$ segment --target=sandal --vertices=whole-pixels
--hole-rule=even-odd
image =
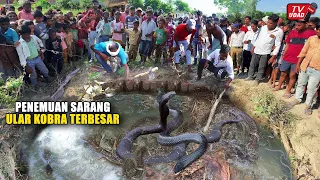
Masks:
[[[308,109],[305,109],[304,113],[307,115],[311,115],[312,113],[312,112],[311,108],[306,108]]]
[[[296,98],[295,100],[291,102],[288,104],[289,108],[292,108],[296,105],[300,104],[300,103]]]
[[[289,99],[294,95],[290,93],[291,94],[284,94],[282,97],[286,98],[284,99]]]

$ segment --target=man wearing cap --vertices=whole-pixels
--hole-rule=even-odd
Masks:
[[[209,55],[207,59],[204,59],[200,60],[197,73],[198,75],[198,80],[202,79],[201,78],[203,69],[206,68],[211,72],[213,72],[215,76],[216,77],[220,80],[227,78],[227,80],[225,84],[225,88],[228,89],[230,85],[231,82],[234,78],[233,64],[231,56],[229,55],[230,49],[229,45],[223,44],[221,48],[216,50]]]
[[[233,24],[232,26],[232,30],[233,32],[230,38],[230,42],[229,44],[231,48],[231,56],[233,60],[234,64],[235,67],[236,65],[237,70],[236,74],[238,74],[240,70],[240,66],[242,65],[242,57],[243,41],[245,34],[245,32],[239,30],[239,24]]]
[[[126,52],[124,50],[119,43],[111,41],[107,41],[105,42],[101,42],[90,47],[92,51],[96,54],[96,57],[98,61],[104,68],[107,72],[112,72],[112,68],[108,65],[106,61],[110,60],[111,57],[116,57],[120,58],[121,62],[121,65],[124,66],[126,74],[126,79],[130,78],[129,77],[129,68],[127,64],[128,56]]]
[[[192,72],[191,61],[191,47],[195,33],[196,33],[196,24],[195,20],[191,19],[190,19],[185,23],[181,24],[177,26],[176,31],[174,35],[174,40],[173,47],[175,48],[174,59],[177,69],[178,68],[180,61],[180,45],[183,45],[185,51],[188,68],[188,72]],[[190,44],[187,39],[191,33]]]
[[[285,98],[289,98],[292,96],[291,91],[291,90],[296,82],[296,75],[300,72],[296,72],[296,65],[298,62],[298,56],[302,49],[305,43],[309,37],[316,35],[316,32],[313,30],[308,30],[306,25],[306,21],[302,20],[303,21],[297,21],[295,25],[295,30],[292,30],[288,35],[286,41],[286,47],[284,51],[284,54],[282,63],[280,67],[281,75],[278,86],[277,86],[275,90],[280,90],[283,83],[285,79],[288,74],[290,71],[289,75],[290,79],[288,84],[286,88],[285,94],[283,95]]]
[[[139,28],[141,28],[142,20],[143,22],[142,10],[139,6],[136,10],[136,14],[139,20]]]

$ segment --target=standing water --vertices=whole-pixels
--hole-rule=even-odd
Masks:
[[[29,177],[32,179],[86,179],[109,180],[123,179],[121,167],[104,160],[103,155],[95,151],[84,139],[93,131],[97,134],[101,132],[94,130],[97,126],[88,126],[71,125],[67,126],[50,126],[42,131],[29,149]],[[259,145],[257,149],[259,156],[255,163],[249,164],[233,160],[229,160],[231,166],[246,174],[252,171],[252,177],[259,179],[292,179],[287,155],[279,139],[274,138],[271,133],[260,127],[259,137]],[[159,115],[158,109],[155,106],[155,95],[117,95],[107,99],[112,104],[111,108],[112,112],[120,114],[120,126],[99,126],[100,127],[109,132],[106,138],[119,136],[121,134],[130,131],[130,127],[139,120],[148,117],[153,117],[157,120],[154,124],[158,123]],[[189,119],[191,110],[185,108],[190,106],[191,98],[184,96],[176,96],[171,100],[169,104],[180,109],[184,114],[185,122]]]

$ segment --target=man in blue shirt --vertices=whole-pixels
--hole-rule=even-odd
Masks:
[[[127,64],[128,56],[126,52],[124,50],[119,43],[111,41],[107,41],[105,42],[101,42],[97,44],[91,46],[91,49],[95,52],[98,62],[104,67],[107,72],[112,72],[112,68],[108,65],[106,61],[110,60],[110,57],[119,57],[121,61],[121,65],[124,66],[126,74],[126,79],[130,78],[129,77],[129,68]]]
[[[19,37],[17,33],[14,29],[10,28],[9,27],[9,18],[7,16],[4,16],[0,17],[0,34],[2,34],[6,39],[6,44],[13,45],[16,47],[21,43],[18,42],[19,38]]]

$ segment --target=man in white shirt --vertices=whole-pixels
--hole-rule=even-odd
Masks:
[[[251,23],[251,31],[249,30],[245,35],[243,41],[244,42],[243,49],[243,57],[242,68],[242,72],[244,72],[244,68],[247,68],[247,73],[249,70],[250,64],[252,56],[251,51],[251,50],[253,46],[252,44],[254,43],[257,38],[258,34],[258,22],[257,20],[253,20]]]
[[[238,74],[240,69],[240,67],[242,64],[242,57],[243,41],[245,34],[245,32],[239,30],[239,24],[234,24],[232,27],[232,31],[233,31],[232,35],[231,35],[229,44],[231,48],[231,56],[233,60],[234,66],[238,67],[237,68],[236,74]]]
[[[253,44],[253,54],[250,66],[247,80],[254,80],[255,69],[259,69],[258,70],[255,80],[255,85],[258,85],[259,83],[263,78],[265,70],[267,64],[271,64],[276,58],[280,48],[283,36],[283,30],[278,27],[277,24],[279,19],[279,15],[274,14],[269,17],[268,18],[268,22],[266,26],[262,26],[257,39]],[[274,50],[272,51],[272,46],[275,46]]]
[[[228,78],[225,84],[225,88],[228,89],[230,85],[231,82],[234,78],[233,64],[231,56],[229,54],[230,50],[229,46],[224,44],[221,48],[214,51],[209,55],[207,59],[204,59],[200,60],[198,67],[198,73],[197,71],[199,81],[201,78],[203,69],[206,68],[211,72],[213,72],[215,76],[219,79],[225,79],[227,76]]]
[[[146,12],[147,20],[143,21],[141,25],[141,35],[140,33],[141,38],[140,53],[141,59],[140,63],[142,64],[145,63],[146,59],[148,55],[151,50],[152,46],[152,42],[153,35],[157,27],[155,22],[152,19],[152,11],[148,11]]]

